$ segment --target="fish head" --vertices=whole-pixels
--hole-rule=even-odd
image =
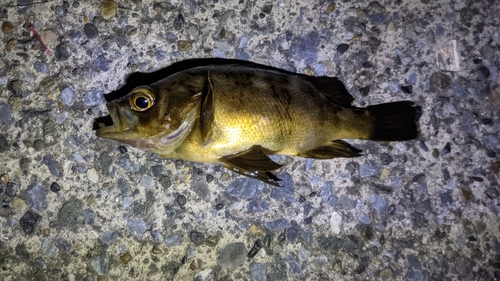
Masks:
[[[112,125],[99,128],[96,132],[97,136],[129,144],[137,148],[157,153],[161,152],[164,153],[177,147],[187,136],[191,130],[197,118],[199,110],[199,98],[195,95],[181,104],[177,100],[172,92],[160,85],[154,85],[148,86],[141,86],[136,88],[124,97],[117,99],[106,104],[108,111],[113,123]]]

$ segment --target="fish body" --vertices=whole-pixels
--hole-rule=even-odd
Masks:
[[[389,141],[413,139],[417,137],[417,126],[415,121],[416,109],[412,103],[407,101],[390,103],[363,108],[352,107],[353,98],[337,78],[325,77],[313,77],[285,72],[280,70],[243,65],[211,65],[181,71],[151,85],[138,87],[124,97],[106,104],[114,125],[101,128],[95,132],[98,136],[119,141],[166,157],[205,163],[218,163],[236,172],[276,185],[278,180],[271,172],[281,167],[267,156],[272,154],[327,159],[338,157],[358,157],[360,151],[341,140],[346,138]]]

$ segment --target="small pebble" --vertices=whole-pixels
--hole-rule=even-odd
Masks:
[[[99,32],[96,26],[90,23],[88,23],[84,25],[84,32],[86,36],[90,39],[92,39],[96,38],[99,34]]]
[[[349,49],[349,45],[347,44],[341,44],[337,47],[337,51],[341,54],[343,54]]]
[[[61,189],[60,185],[56,182],[53,182],[50,186],[50,190],[55,193],[58,193]]]
[[[35,257],[34,263],[34,267],[37,269],[43,269],[45,265],[45,260],[41,257],[37,257],[36,259]]]
[[[7,43],[5,47],[5,49],[7,52],[11,52],[14,48],[17,43],[17,39],[13,38],[11,38]]]
[[[284,242],[286,239],[286,237],[284,233],[281,233],[278,237],[278,239],[277,237],[278,242]]]
[[[121,154],[126,154],[128,151],[126,147],[124,146],[119,146],[118,148]]]
[[[56,15],[60,16],[64,15],[64,11],[63,7],[58,5],[58,6],[55,7],[55,11]]]
[[[126,265],[133,259],[132,255],[128,252],[125,253],[119,256],[120,261],[125,265]]]
[[[77,98],[77,97],[72,87],[65,87],[61,92],[59,99],[62,103],[66,105],[71,106],[73,105]]]
[[[218,244],[219,240],[219,237],[217,236],[210,236],[206,238],[204,242],[207,246],[214,247]]]
[[[186,197],[183,195],[181,194],[177,196],[176,201],[181,207],[185,205],[187,200],[186,201]]]
[[[55,58],[59,61],[66,61],[70,58],[71,54],[69,49],[67,45],[63,44],[60,44],[55,47],[55,53],[54,51]]]
[[[184,40],[180,40],[177,42],[178,50],[182,52],[190,51],[192,48],[192,43],[188,41]]]
[[[101,3],[100,10],[101,14],[104,19],[106,20],[110,19],[116,15],[117,7],[117,3],[113,1],[105,0]]]
[[[204,244],[203,243],[205,239],[205,235],[202,233],[194,230],[192,231],[191,231],[189,236],[191,241],[196,245],[198,246],[202,244]]]
[[[12,202],[12,206],[14,210],[19,211],[21,211],[25,209],[26,207],[26,203],[21,199],[17,197],[15,197]]]
[[[15,27],[13,23],[8,21],[4,21],[2,24],[2,32],[5,34],[10,34],[14,32],[15,31]]]

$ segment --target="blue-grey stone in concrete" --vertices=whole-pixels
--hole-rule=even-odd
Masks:
[[[34,64],[34,66],[35,70],[41,73],[48,74],[50,73],[50,69],[46,63],[40,61],[36,61]]]
[[[385,15],[382,13],[378,13],[370,15],[370,23],[374,25],[384,24],[386,21],[387,20]]]
[[[35,211],[40,212],[46,209],[47,209],[48,205],[47,200],[46,202],[47,191],[42,185],[41,183],[31,184],[27,189],[27,194],[26,196],[27,202]]]
[[[0,122],[6,125],[11,125],[15,123],[15,119],[10,105],[5,103],[0,103]]]
[[[373,207],[379,212],[383,212],[387,209],[388,205],[384,197],[381,196],[376,194],[372,194],[370,200]]]
[[[300,236],[306,243],[311,244],[312,242],[313,230],[310,226],[309,228],[304,231],[303,230],[300,234]]]
[[[167,54],[167,53],[163,51],[157,50],[155,53],[155,58],[157,61],[161,61],[166,58]]]
[[[277,232],[282,231],[287,228],[289,224],[287,220],[283,218],[281,219],[277,219],[277,220],[265,223],[265,227],[270,230],[273,231]]]
[[[100,55],[93,63],[94,67],[95,67],[104,72],[107,72],[109,69],[109,65],[104,55]]]
[[[92,259],[91,264],[92,267],[96,272],[99,276],[104,276],[108,275],[109,271],[109,256],[107,252],[105,252],[97,256]]]
[[[50,239],[45,237],[45,238],[42,239],[41,250],[44,255],[52,258],[56,258],[58,254],[59,250],[54,243],[51,242]]]
[[[327,202],[330,198],[333,192],[334,185],[332,181],[328,181],[324,183],[320,190],[319,194],[322,199],[323,202]]]
[[[185,0],[185,2],[189,8],[191,12],[195,12],[198,7],[198,4],[196,0]]]
[[[71,244],[62,238],[61,237],[57,237],[59,238],[56,238],[56,246],[57,246],[59,250],[64,251],[66,253],[70,253],[72,249],[72,248]]]
[[[360,166],[360,177],[363,178],[379,175],[381,171],[381,167],[377,164],[373,163],[366,163],[361,165]]]
[[[230,185],[226,190],[227,193],[236,198],[251,199],[257,197],[261,195],[265,187],[265,183],[255,179],[244,177],[246,178],[239,178]]]
[[[250,60],[250,54],[242,50],[237,50],[235,53],[235,58],[240,60],[244,60],[246,61]]]
[[[365,214],[366,213],[361,213],[358,218],[359,221],[364,224],[370,224],[371,222],[371,221],[370,217]]]
[[[451,196],[448,193],[444,192],[440,192],[439,195],[441,202],[444,206],[448,207],[453,205],[453,200]]]
[[[151,232],[150,230],[150,234],[154,243],[161,243],[163,240],[164,239],[162,234],[157,230],[152,230]]]
[[[106,103],[106,100],[101,90],[89,90],[91,91],[87,91],[84,96],[84,104],[89,107],[94,106],[95,106]]]
[[[289,270],[292,274],[296,275],[300,275],[304,274],[307,268],[307,266],[303,264],[298,263],[293,257],[291,254],[287,253],[285,259],[289,266]]]
[[[102,233],[101,237],[101,241],[108,245],[112,244],[118,237],[118,234],[115,232],[111,230],[109,230]]]
[[[267,279],[267,263],[252,263],[249,265],[249,269],[252,276],[256,281],[266,281]]]
[[[299,236],[301,229],[299,225],[293,225],[288,228],[287,229],[286,233],[287,239],[289,242],[293,244],[294,243],[296,238]]]
[[[154,185],[155,182],[154,179],[147,175],[143,175],[140,181],[140,185],[146,188],[151,189]]]
[[[248,35],[244,34],[245,35],[242,35],[239,42],[239,46],[237,47],[241,48],[245,48],[248,43],[248,42],[250,38]]]
[[[498,146],[499,143],[499,139],[494,135],[484,135],[483,137],[482,135],[482,140],[486,148],[491,149],[492,149]]]
[[[234,269],[241,265],[245,259],[247,252],[245,245],[241,242],[233,242],[235,243],[230,243],[224,246],[220,251],[217,260],[217,262],[221,267],[229,269]]]
[[[136,239],[140,241],[142,239],[143,235],[149,227],[147,223],[143,220],[138,218],[130,218],[127,223],[127,227],[129,231]]]
[[[66,105],[71,106],[73,105],[77,98],[77,97],[72,87],[65,87],[61,92],[59,99],[62,103]]]
[[[175,246],[182,245],[183,241],[182,237],[177,234],[174,234],[167,236],[164,241],[165,241],[165,244],[170,247],[173,246]]]
[[[90,209],[87,209],[83,211],[84,222],[89,225],[93,225],[95,220],[96,215],[95,212]]]
[[[53,156],[49,154],[48,154],[44,156],[42,161],[48,168],[53,177],[60,177],[61,175],[60,171],[55,160]]]
[[[305,35],[300,38],[298,43],[291,43],[289,50],[291,54],[301,60],[303,59],[306,64],[310,64],[314,63],[317,59],[317,47],[319,43],[319,37],[318,33],[313,31]]]

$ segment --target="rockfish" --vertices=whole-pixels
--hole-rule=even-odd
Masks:
[[[400,141],[416,139],[418,134],[417,117],[419,110],[412,101],[402,101],[373,105],[364,108],[352,107],[353,98],[338,78],[305,76],[267,67],[231,64],[196,67],[178,72],[148,86],[139,86],[123,97],[106,104],[113,124],[99,128],[96,132],[97,136],[118,141],[165,157],[205,163],[217,163],[237,173],[274,185],[279,185],[279,180],[272,172],[283,166],[268,158],[271,154],[321,159],[329,159],[339,157],[357,157],[362,152],[341,139],[357,139],[381,141]]]

